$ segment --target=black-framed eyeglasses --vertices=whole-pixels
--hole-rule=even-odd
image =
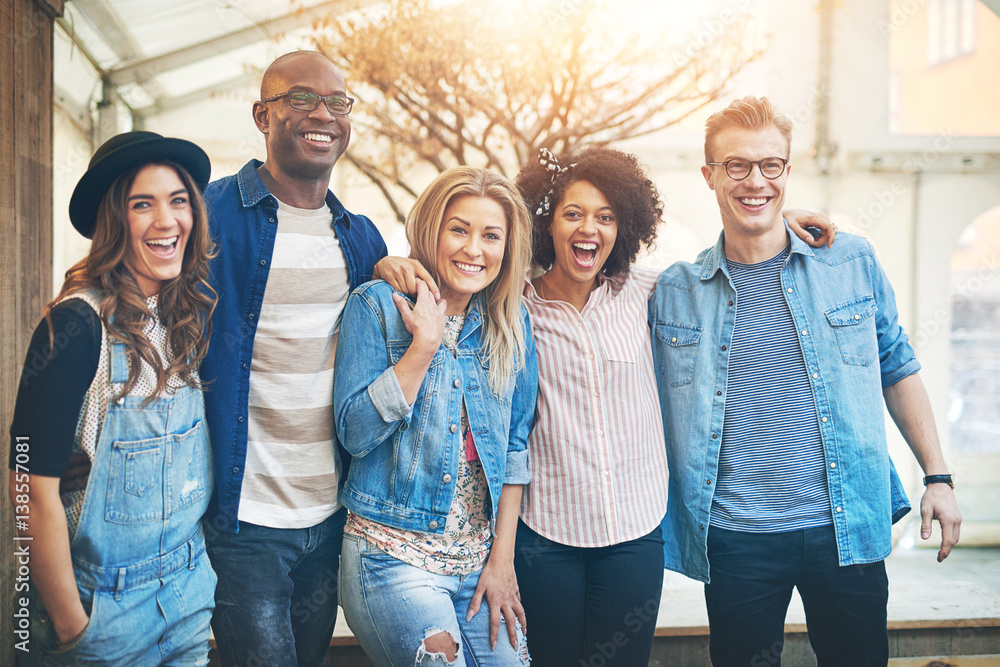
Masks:
[[[709,162],[705,164],[713,166],[720,165],[725,166],[728,176],[734,180],[743,180],[749,176],[754,165],[758,165],[761,174],[768,179],[775,179],[783,175],[788,159],[773,157],[757,161],[751,161],[739,158],[728,160],[724,162]]]
[[[330,113],[336,115],[346,115],[350,113],[355,99],[345,96],[336,94],[325,96],[318,95],[314,93],[302,91],[288,91],[262,100],[266,103],[274,101],[287,96],[290,106],[294,109],[305,111],[314,111],[322,100],[325,104]]]

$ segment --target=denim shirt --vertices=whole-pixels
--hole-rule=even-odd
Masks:
[[[251,160],[237,174],[211,183],[204,194],[210,215],[210,227],[218,253],[211,265],[210,285],[218,292],[218,303],[212,317],[212,334],[209,349],[200,369],[201,378],[206,383],[205,404],[215,464],[216,496],[209,512],[215,526],[230,532],[238,532],[238,512],[247,450],[249,380],[255,333],[268,278],[277,229],[277,200],[268,191],[256,173],[261,161]],[[386,255],[386,246],[380,234],[368,218],[349,213],[331,192],[327,190],[326,203],[332,212],[331,224],[340,242],[347,263],[352,289],[370,279],[376,262]]]
[[[503,484],[526,484],[529,480],[527,438],[533,420],[538,381],[536,353],[527,311],[522,305],[522,325],[526,342],[525,362],[503,395],[493,395],[488,380],[488,359],[485,355],[481,297],[474,297],[454,352],[443,345],[436,351],[413,404],[408,406],[393,369],[413,342],[392,299],[393,288],[383,281],[374,281],[356,290],[348,300],[343,317],[334,373],[334,406],[337,438],[354,458],[341,495],[341,502],[356,514],[396,528],[442,534],[455,492],[460,459],[465,451],[460,428],[460,410],[464,397],[470,426],[492,499],[491,522],[494,526],[498,501]]]
[[[899,321],[893,291],[868,241],[842,232],[832,248],[813,249],[790,233],[791,249],[780,274],[783,292],[797,329],[817,413],[802,418],[818,420],[823,444],[829,495],[840,566],[883,560],[891,550],[891,525],[911,509],[887,450],[882,390],[921,369]],[[715,246],[702,252],[695,263],[676,263],[661,274],[649,305],[649,318],[671,479],[667,513],[663,521],[666,567],[707,583],[709,579],[707,536],[722,439],[730,349],[738,303],[726,265],[721,237]]]

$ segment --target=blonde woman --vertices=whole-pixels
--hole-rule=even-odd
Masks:
[[[340,571],[341,601],[348,623],[371,659],[378,665],[423,664],[445,660],[450,664],[524,664],[527,656],[524,641],[525,622],[513,568],[513,546],[522,487],[528,480],[526,443],[537,391],[537,367],[530,325],[519,294],[530,258],[530,216],[513,184],[489,170],[461,167],[442,173],[417,200],[405,224],[412,255],[430,272],[442,295],[437,301],[423,282],[418,283],[414,303],[381,281],[370,282],[352,293],[344,313],[336,358],[334,402],[337,437],[353,457],[341,500],[349,510]],[[498,639],[502,619],[508,636]]]

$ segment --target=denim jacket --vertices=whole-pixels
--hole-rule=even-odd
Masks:
[[[891,551],[891,525],[911,509],[887,451],[882,390],[921,368],[899,322],[893,291],[868,241],[842,232],[833,247],[813,249],[790,233],[791,248],[781,272],[782,289],[797,329],[817,413],[803,417],[818,419],[823,444],[830,501],[840,566],[883,560]],[[666,567],[702,581],[709,581],[707,536],[722,439],[729,354],[737,308],[736,293],[727,270],[721,237],[715,246],[702,252],[695,263],[677,263],[662,272],[649,306],[649,320],[671,477],[667,513],[663,522]]]
[[[210,215],[210,229],[219,255],[212,261],[210,283],[218,294],[209,349],[200,369],[201,378],[206,383],[205,404],[215,464],[216,496],[209,512],[216,527],[232,532],[238,531],[238,513],[247,449],[249,380],[255,333],[268,277],[277,229],[277,200],[269,193],[256,173],[261,161],[251,160],[237,174],[211,183],[204,192]],[[352,289],[370,279],[376,262],[386,255],[386,246],[380,234],[368,218],[349,213],[329,190],[325,200],[332,213],[332,224],[346,259]]]
[[[460,409],[464,397],[470,426],[492,499],[491,522],[494,522],[502,484],[526,484],[529,480],[527,438],[533,420],[538,381],[536,354],[527,311],[522,307],[522,325],[526,342],[525,363],[503,395],[493,395],[487,378],[488,360],[484,354],[482,301],[474,296],[454,353],[442,344],[434,356],[413,405],[408,405],[392,369],[413,342],[392,299],[393,289],[384,281],[374,281],[356,290],[348,300],[343,317],[334,373],[334,405],[337,437],[354,458],[340,500],[355,514],[396,528],[442,534],[455,492],[460,459],[465,454],[460,429]]]

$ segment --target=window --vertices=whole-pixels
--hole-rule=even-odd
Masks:
[[[978,0],[927,0],[927,63],[930,67],[973,53],[975,49],[975,39],[976,15]]]

